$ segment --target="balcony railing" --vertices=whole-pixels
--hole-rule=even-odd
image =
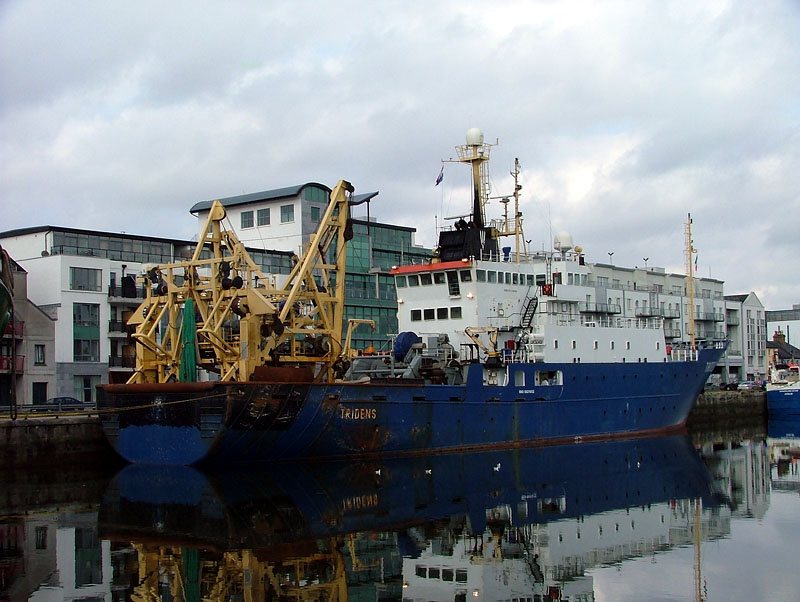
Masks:
[[[136,364],[136,356],[109,356],[109,360],[108,364],[110,368],[119,368],[134,369]]]
[[[13,322],[9,322],[6,326],[2,336],[7,336],[17,338],[22,338],[24,334],[24,321],[16,320]]]
[[[125,291],[129,293],[133,292],[135,296],[123,295],[123,287],[118,284],[108,286],[108,296],[111,298],[115,298],[130,299],[132,303],[137,300],[140,301],[146,298],[147,294],[147,289],[143,286],[139,286],[130,291]]]
[[[636,309],[634,314],[638,317],[661,317],[663,313],[660,307],[646,307],[644,308]]]
[[[730,315],[729,314],[726,318],[726,323],[730,326],[737,326],[740,324],[740,320],[738,316]]]
[[[597,303],[580,302],[578,305],[580,313],[589,313],[612,314],[617,314],[621,313],[621,307],[619,304]]]
[[[695,320],[702,321],[718,321],[716,322],[724,321],[724,314],[711,312],[698,312],[696,315]]]
[[[663,316],[666,319],[672,319],[679,318],[680,316],[680,311],[677,309],[671,309],[667,308],[662,310]]]
[[[109,320],[109,333],[115,333],[128,334],[128,327],[126,322],[119,320]]]
[[[13,365],[16,373],[20,374],[24,372],[24,364],[25,356],[17,355],[14,362],[11,356],[0,356],[0,372],[6,373],[10,373]]]
[[[681,330],[679,329],[664,329],[665,337],[670,338],[680,338],[681,336]]]

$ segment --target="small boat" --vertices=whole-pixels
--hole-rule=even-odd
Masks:
[[[334,189],[324,218],[306,253],[281,287],[257,269],[234,234],[220,227],[226,210],[215,201],[192,260],[152,268],[144,277],[150,294],[128,324],[136,327],[137,369],[128,383],[99,385],[98,404],[105,434],[115,449],[130,462],[154,464],[229,463],[469,451],[612,439],[679,430],[726,347],[721,341],[703,347],[667,345],[660,315],[627,316],[603,303],[589,303],[568,285],[571,278],[587,278],[589,268],[567,234],[559,236],[556,252],[527,253],[518,206],[518,183],[513,194],[516,218],[505,218],[487,222],[483,211],[488,198],[488,161],[491,148],[476,128],[467,133],[467,144],[456,147],[459,162],[472,168],[473,208],[441,232],[435,257],[428,263],[393,267],[398,294],[398,330],[390,353],[354,356],[343,333],[344,249],[352,233],[349,218],[351,185],[343,180]],[[498,241],[511,236],[518,242],[515,253]]]

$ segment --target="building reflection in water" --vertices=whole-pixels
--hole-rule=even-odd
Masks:
[[[728,536],[731,516],[762,516],[770,500],[770,455],[764,442],[701,446],[697,451],[686,436],[472,454],[428,456],[369,463],[288,464],[270,469],[205,472],[183,467],[161,468],[125,467],[110,481],[96,512],[49,512],[0,521],[0,600],[32,600],[419,600],[595,600],[590,568],[657,554],[672,548]]]

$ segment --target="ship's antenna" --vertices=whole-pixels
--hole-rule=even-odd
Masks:
[[[691,230],[692,219],[690,214],[687,214],[687,221],[685,225],[685,265],[687,281],[687,293],[689,308],[687,318],[687,323],[690,339],[691,348],[695,349],[695,309],[694,276],[692,271],[693,259],[693,255],[697,252],[693,245]]]
[[[519,264],[521,259],[521,255],[527,256],[527,243],[525,239],[522,224],[522,214],[519,210],[519,191],[523,188],[519,183],[520,166],[518,158],[515,157],[514,170],[509,173],[514,177],[514,216],[513,220],[509,220],[508,211],[508,204],[510,201],[509,196],[489,197],[493,199],[499,199],[504,206],[503,215],[504,215],[502,225],[498,229],[498,236],[515,235],[516,263]]]

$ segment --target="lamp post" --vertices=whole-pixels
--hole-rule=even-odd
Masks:
[[[611,266],[613,266],[613,258],[614,252],[608,252],[609,260]]]
[[[647,271],[648,267],[647,268],[647,263],[649,259],[649,257],[644,257],[643,260],[645,264],[645,271]]]

